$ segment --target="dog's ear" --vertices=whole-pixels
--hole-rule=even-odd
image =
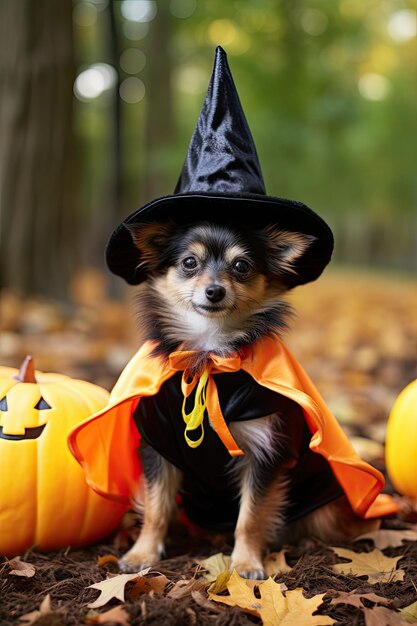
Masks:
[[[272,272],[276,274],[288,273],[295,273],[294,264],[305,252],[310,245],[317,239],[313,236],[301,233],[277,229],[275,226],[268,226],[264,231],[268,240],[270,256],[269,257],[270,268]]]
[[[130,234],[135,245],[141,254],[139,266],[145,266],[149,269],[152,269],[158,265],[165,250],[169,239],[172,234],[174,228],[174,224],[170,222],[157,223],[137,224],[127,224],[125,225]]]

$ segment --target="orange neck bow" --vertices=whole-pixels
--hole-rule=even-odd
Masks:
[[[182,413],[184,421],[186,425],[184,435],[186,441],[189,446],[195,448],[200,445],[204,437],[203,419],[206,408],[211,424],[224,445],[232,456],[240,456],[244,454],[235,441],[227,425],[221,410],[216,384],[211,373],[235,372],[241,370],[241,358],[237,354],[231,357],[221,357],[213,354],[209,354],[209,362],[202,371],[195,373],[191,372],[189,366],[193,361],[194,351],[178,351],[171,354],[169,358],[170,367],[176,371],[183,371],[181,387],[184,398]],[[190,413],[186,413],[186,401],[196,387],[194,406]],[[188,434],[200,428],[201,433],[198,439],[191,439]]]

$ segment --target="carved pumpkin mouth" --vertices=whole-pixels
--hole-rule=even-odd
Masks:
[[[8,440],[20,440],[35,439],[39,437],[45,428],[46,424],[40,426],[34,427],[25,428],[25,434],[8,434],[3,432],[3,428],[4,427],[0,426],[0,438]]]

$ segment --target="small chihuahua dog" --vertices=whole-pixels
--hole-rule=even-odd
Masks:
[[[146,339],[157,340],[155,351],[162,359],[177,349],[194,351],[195,357],[189,369],[201,373],[210,352],[225,357],[235,354],[265,335],[279,335],[286,329],[292,314],[291,306],[284,300],[288,289],[286,278],[292,272],[294,263],[312,243],[313,237],[270,226],[256,230],[199,221],[192,224],[156,223],[129,227],[132,238],[140,252],[149,277],[140,298],[140,322]],[[226,451],[210,453],[210,447],[202,463],[214,463],[213,458],[223,458],[221,469],[211,465],[203,475],[201,493],[206,508],[228,509],[232,499],[235,509],[233,527],[235,541],[230,564],[242,577],[264,579],[262,560],[268,545],[314,536],[326,541],[362,533],[376,524],[356,517],[343,496],[294,522],[287,529],[286,512],[291,503],[290,473],[285,450],[286,432],[289,421],[305,421],[299,406],[284,398],[282,409],[251,419],[235,418],[227,424],[236,442],[246,453],[242,456],[231,458]],[[159,430],[160,450],[154,449],[143,432],[140,451],[143,468],[143,492],[138,506],[143,516],[141,532],[135,544],[119,561],[121,571],[136,571],[159,560],[163,554],[168,525],[176,509],[178,492],[189,499],[193,477],[191,467],[176,462],[170,447],[181,446],[174,434],[168,442],[170,430]],[[146,424],[148,398],[143,398],[139,405],[142,421]],[[162,414],[170,402],[161,403],[157,410]],[[218,489],[220,500],[211,499],[212,493]],[[245,380],[236,378],[236,385],[246,384]],[[208,475],[216,474],[217,482],[209,480]],[[211,435],[206,427],[207,447]],[[235,491],[230,497],[229,487]]]

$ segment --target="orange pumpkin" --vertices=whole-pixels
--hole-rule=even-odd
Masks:
[[[68,546],[83,546],[100,540],[116,529],[127,508],[100,496],[87,485],[83,471],[71,454],[67,446],[67,435],[72,428],[86,418],[106,405],[109,395],[107,391],[96,385],[59,374],[35,372],[32,358],[27,356],[19,371],[8,367],[0,367],[0,553],[9,556],[17,555],[33,545],[42,550],[50,550]]]
[[[385,459],[387,472],[395,489],[401,494],[417,501],[417,379],[405,386],[396,399],[390,413],[387,424],[385,447]]]

